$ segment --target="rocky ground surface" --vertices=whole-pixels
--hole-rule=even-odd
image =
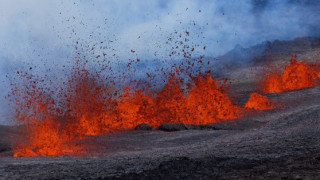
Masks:
[[[250,115],[238,120],[214,125],[216,128],[197,130],[169,131],[151,130],[136,130],[120,132],[115,134],[93,137],[89,137],[82,143],[87,145],[90,155],[86,157],[71,157],[67,156],[57,157],[18,158],[9,157],[12,153],[11,149],[2,150],[0,160],[0,179],[38,178],[43,179],[59,178],[73,179],[77,178],[130,179],[206,179],[214,178],[229,179],[320,179],[320,87],[306,89],[277,94],[269,94],[270,99],[276,99],[278,103],[286,105],[284,107],[274,110],[259,112],[254,112]],[[7,129],[7,133],[14,134],[15,131],[9,131],[7,126],[0,129]],[[2,134],[2,141],[7,138]]]
[[[67,156],[55,157],[13,158],[11,144],[21,136],[17,127],[0,126],[0,179],[320,179],[320,86],[311,88],[275,94],[266,94],[269,98],[275,100],[279,105],[278,109],[265,111],[252,111],[242,118],[238,120],[203,126],[194,126],[176,125],[172,127],[165,125],[161,128],[174,128],[171,130],[146,130],[150,128],[144,125],[136,130],[125,131],[107,135],[88,137],[81,144],[85,146],[89,155],[76,157]],[[231,93],[237,93],[236,98],[240,105],[244,104],[248,98],[250,93],[255,89],[257,73],[261,73],[263,63],[257,60],[256,67],[241,67],[228,75],[232,79],[237,79],[232,86]],[[298,59],[304,59],[311,61],[318,58],[319,48],[312,48],[307,50],[303,49],[298,55]],[[287,55],[278,55],[275,61],[280,62],[291,58]]]

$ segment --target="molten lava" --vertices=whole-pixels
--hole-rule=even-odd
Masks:
[[[181,80],[172,75],[163,88],[159,91],[152,91],[149,93],[141,89],[132,89],[126,86],[120,96],[113,97],[109,91],[110,87],[107,87],[99,77],[91,74],[83,67],[79,66],[74,68],[71,77],[68,81],[66,91],[64,89],[55,96],[46,92],[42,85],[31,77],[27,77],[24,86],[20,87],[16,87],[13,93],[16,95],[17,111],[17,119],[25,123],[27,127],[27,143],[17,145],[14,149],[14,156],[40,156],[75,155],[83,153],[81,149],[76,142],[89,135],[96,135],[108,133],[115,130],[131,129],[142,123],[147,123],[154,127],[158,126],[164,123],[207,124],[239,118],[242,114],[242,110],[240,106],[234,104],[227,93],[226,83],[221,83],[214,79],[208,75],[198,75],[188,88],[183,89]]]
[[[99,73],[93,73],[86,69],[86,64],[76,63],[69,78],[60,89],[44,84],[46,81],[36,76],[27,73],[17,72],[23,82],[13,84],[12,95],[17,106],[16,111],[17,120],[24,123],[27,132],[26,141],[15,146],[14,151],[14,157],[77,155],[86,153],[78,142],[88,136],[104,134],[119,130],[132,129],[139,124],[146,123],[156,127],[164,123],[207,124],[237,119],[243,115],[244,109],[235,103],[229,95],[226,81],[218,81],[209,75],[188,76],[192,79],[187,81],[179,76],[181,71],[175,69],[162,88],[157,90],[149,89],[147,85],[142,88],[133,88],[129,86],[120,89],[114,84],[106,83],[105,79],[101,77]],[[315,86],[320,75],[320,65],[297,61],[294,56],[288,65],[280,72],[272,69],[263,80],[262,92],[279,92]],[[252,93],[243,108],[266,110],[275,108],[275,103],[259,93]]]
[[[75,144],[76,137],[70,136],[66,129],[62,132],[60,126],[56,121],[50,120],[44,120],[36,124],[33,124],[28,131],[29,133],[29,138],[27,144],[22,144],[14,148],[14,157],[24,157],[47,156],[57,156],[67,154],[71,154],[75,155],[80,153],[81,148]]]
[[[318,64],[314,64],[303,61],[296,60],[295,56],[292,56],[290,63],[283,68],[280,72],[273,68],[268,71],[262,81],[262,92],[267,93],[276,93],[293,90],[316,86],[320,77],[320,69]]]
[[[251,94],[247,102],[244,106],[246,108],[261,110],[265,110],[274,109],[275,107],[275,106],[274,102],[269,100],[266,96],[259,94],[255,92]]]
[[[234,105],[231,98],[227,94],[226,82],[225,80],[221,86],[219,86],[217,81],[210,76],[206,76],[200,77],[200,76],[195,79],[195,84],[191,88],[188,94],[186,105],[188,110],[185,116],[188,117],[184,123],[189,124],[208,124],[223,121],[235,119],[240,117],[242,113],[240,106]]]
[[[43,156],[76,155],[85,153],[77,142],[87,136],[105,134],[117,130],[132,129],[139,124],[146,123],[155,128],[163,123],[208,124],[236,119],[243,115],[243,108],[234,103],[228,94],[228,89],[226,81],[218,81],[208,75],[200,75],[193,77],[187,83],[179,76],[180,71],[172,73],[161,90],[151,90],[147,88],[134,88],[128,86],[119,91],[114,84],[107,84],[99,74],[91,73],[86,69],[85,64],[76,63],[68,80],[64,83],[66,87],[52,89],[42,83],[46,82],[37,76],[33,76],[27,73],[18,72],[23,81],[21,85],[17,83],[12,92],[16,105],[17,119],[25,124],[27,130],[26,143],[21,143],[14,147],[14,157]],[[280,72],[273,70],[263,79],[263,92],[280,92],[307,87],[315,86],[319,77],[320,65],[298,61],[293,57],[288,65]],[[266,110],[275,108],[275,104],[266,97],[257,93],[252,93],[244,108]]]

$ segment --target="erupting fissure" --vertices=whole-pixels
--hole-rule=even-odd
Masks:
[[[267,97],[258,93],[255,92],[250,95],[249,99],[244,106],[246,108],[261,110],[275,109],[275,105],[274,101],[270,101]]]
[[[14,157],[54,156],[65,155],[76,155],[87,154],[78,142],[86,136],[104,134],[117,130],[132,129],[139,124],[146,123],[156,127],[164,123],[208,124],[236,119],[244,115],[244,108],[262,110],[275,109],[275,101],[269,101],[267,97],[256,92],[251,94],[246,104],[242,107],[234,102],[228,94],[227,80],[218,81],[208,74],[190,77],[190,82],[186,84],[179,75],[179,70],[175,69],[162,89],[156,91],[145,88],[124,87],[121,93],[115,93],[116,86],[112,84],[107,84],[98,73],[91,73],[86,69],[86,65],[77,62],[73,68],[70,78],[60,90],[53,90],[43,84],[45,81],[37,76],[32,75],[26,72],[17,72],[23,83],[13,84],[12,95],[17,106],[16,111],[16,117],[18,121],[23,122],[26,130],[26,141],[17,144],[14,148]],[[279,92],[315,86],[320,75],[319,70],[319,65],[299,61],[293,56],[289,64],[281,71],[271,69],[262,79],[262,93]]]
[[[270,67],[266,73],[262,80],[262,92],[267,93],[276,93],[305,88],[310,87],[316,86],[319,82],[320,74],[320,65],[314,63],[310,63],[303,61],[298,61],[295,55],[293,55],[290,61],[290,63],[280,70],[275,67]]]
[[[85,68],[85,66],[76,66],[67,84],[67,89],[59,92],[55,99],[41,87],[38,80],[27,74],[19,74],[26,79],[24,86],[15,88],[13,92],[17,96],[17,119],[22,122],[27,126],[27,143],[16,146],[14,150],[14,156],[55,156],[67,154],[75,155],[85,153],[78,144],[76,143],[87,135],[95,135],[104,134],[116,130],[132,129],[139,124],[143,123],[147,123],[154,127],[158,126],[164,123],[207,124],[239,118],[242,114],[242,108],[234,103],[227,93],[226,81],[218,81],[207,75],[199,75],[193,79],[188,88],[183,89],[181,80],[173,73],[161,90],[148,93],[143,89],[132,89],[126,86],[120,96],[113,97],[109,87],[103,84],[99,75],[90,74]]]

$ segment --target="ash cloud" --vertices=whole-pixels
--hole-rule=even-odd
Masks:
[[[65,64],[70,63],[75,53],[75,42],[81,43],[84,53],[89,57],[95,57],[103,52],[97,48],[92,51],[86,46],[91,47],[102,42],[109,59],[113,62],[126,61],[133,56],[129,50],[134,49],[141,60],[168,58],[168,51],[171,47],[166,46],[167,37],[174,31],[184,32],[187,28],[194,43],[206,45],[205,55],[212,57],[222,55],[238,44],[245,48],[267,40],[287,40],[305,36],[320,36],[320,2],[308,0],[286,0],[282,1],[270,0],[250,0],[238,1],[234,0],[218,1],[206,0],[202,1],[188,0],[122,0],[70,1],[56,0],[50,1],[32,0],[28,1],[20,0],[13,1],[9,0],[0,0],[0,77],[2,97],[9,88],[5,75],[26,64],[36,64],[40,66],[49,66],[54,70]],[[8,117],[2,115],[10,110],[6,101],[1,97],[0,104],[1,114],[0,124],[8,121]]]

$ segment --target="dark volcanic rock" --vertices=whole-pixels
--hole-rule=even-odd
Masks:
[[[0,153],[0,179],[36,179],[40,177],[44,179],[229,179],[320,179],[320,120],[320,86],[312,88],[276,94],[272,97],[289,106],[284,108],[257,113],[234,121],[227,121],[209,125],[187,125],[179,124],[185,129],[198,128],[207,129],[211,128],[220,130],[203,130],[168,132],[154,131],[126,131],[119,133],[91,137],[80,143],[88,147],[88,152],[96,156],[80,157],[63,156],[57,157],[13,158],[10,151]],[[6,135],[0,128],[0,136],[6,144],[11,144],[5,141],[11,134]],[[179,125],[164,125],[162,127],[174,127]]]
[[[140,124],[135,127],[135,130],[152,130],[152,127],[148,124],[142,123],[144,124]]]
[[[4,144],[0,144],[0,153],[8,151],[12,150],[11,149],[11,147],[9,147],[9,146],[5,144],[4,146]]]
[[[161,124],[163,125],[159,126],[159,130],[168,131],[177,131],[182,130],[186,130],[190,129],[184,124],[180,123],[178,124]]]
[[[257,160],[256,159],[229,157],[208,157],[200,159],[191,159],[187,157],[176,158],[170,161],[163,162],[156,168],[138,173],[128,173],[116,178],[105,178],[108,179],[317,179],[320,177],[318,169],[320,164],[310,157],[313,154],[309,154],[298,157],[291,156],[279,158],[265,158]]]
[[[175,124],[162,124],[159,128],[159,130],[168,131],[190,130],[242,130],[256,128],[262,127],[265,123],[252,120],[253,119],[240,119],[238,120],[234,120],[222,122],[211,124],[190,125],[182,124],[183,123]]]
[[[187,125],[189,130],[220,130],[214,125],[216,124],[209,124],[205,125]]]
[[[233,71],[238,68],[242,68],[250,66],[262,65],[266,65],[270,60],[270,56],[272,53],[272,61],[274,61],[280,57],[284,55],[286,57],[290,58],[290,54],[303,54],[304,52],[311,51],[314,49],[320,48],[320,37],[302,37],[291,40],[285,41],[276,40],[274,41],[266,41],[262,43],[249,47],[242,47],[241,45],[237,45],[231,50],[225,54],[214,58],[215,60],[211,65],[211,67],[215,73],[223,74],[227,71]]]
[[[245,119],[234,120],[217,123],[210,125],[213,127],[217,130],[244,130],[249,129],[263,127],[261,126],[265,125],[265,122],[261,122],[250,119],[243,118]]]

